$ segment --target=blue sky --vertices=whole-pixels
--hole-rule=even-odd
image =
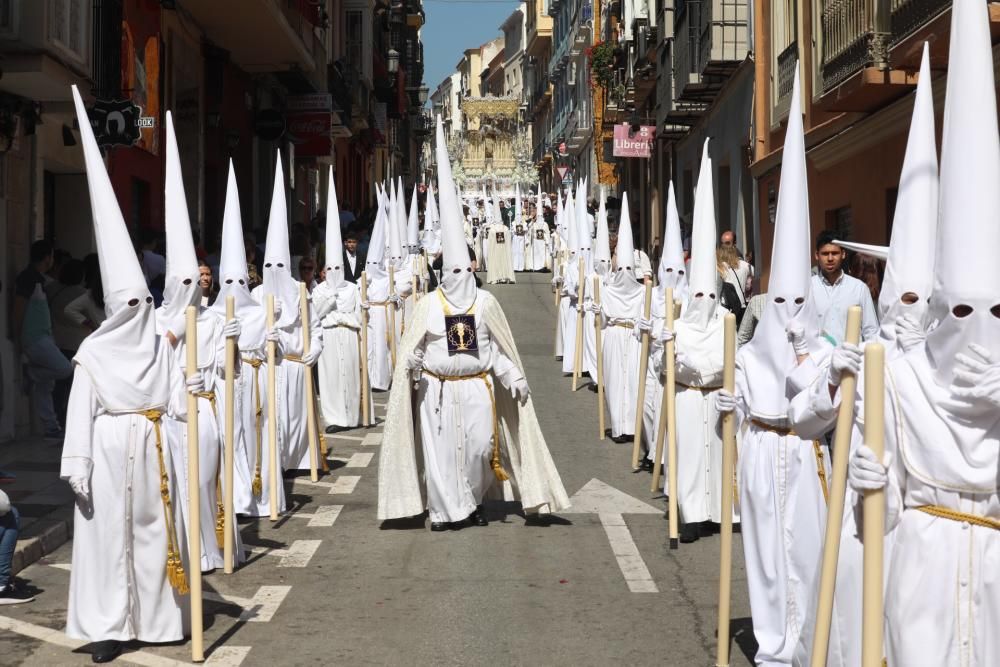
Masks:
[[[476,47],[500,35],[499,27],[520,3],[512,0],[424,0],[426,22],[421,32],[424,49],[425,64],[424,81],[432,94],[444,78],[453,72],[465,49]]]

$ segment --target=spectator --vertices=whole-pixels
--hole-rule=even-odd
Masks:
[[[202,290],[202,306],[206,308],[213,304],[218,293],[218,287],[215,283],[213,276],[213,270],[207,261],[201,260],[199,263],[199,285]]]
[[[50,282],[46,288],[52,319],[52,333],[55,344],[68,361],[72,360],[81,342],[91,332],[67,316],[65,308],[77,298],[86,293],[86,289],[83,285],[85,276],[84,262],[74,259],[70,259],[65,262],[57,280]],[[65,423],[66,410],[71,382],[71,376],[55,382],[53,400],[57,417],[61,423]]]
[[[140,262],[147,284],[151,284],[159,277],[165,275],[166,267],[166,262],[164,256],[155,250],[158,242],[158,235],[154,232],[150,230],[143,230],[141,233],[141,246],[138,251]]]
[[[62,441],[64,434],[54,408],[53,394],[54,382],[71,376],[72,370],[71,365],[57,347],[52,335],[52,324],[48,301],[44,291],[47,280],[44,274],[52,267],[53,249],[51,242],[40,240],[33,243],[30,250],[30,264],[17,277],[15,283],[14,328],[27,361],[26,368],[35,410],[42,424],[44,437]]]
[[[840,342],[845,335],[848,308],[858,304],[862,309],[862,340],[870,340],[878,335],[879,327],[872,297],[867,285],[843,272],[842,266],[845,256],[844,249],[834,243],[838,235],[827,229],[817,236],[815,247],[815,259],[819,269],[812,277],[811,296],[815,309],[820,332],[834,342]]]
[[[258,256],[263,257],[257,252],[256,237],[252,232],[246,232],[244,236],[245,251],[247,260],[247,269],[249,281],[248,287],[251,291],[262,283],[260,276],[262,272],[262,259],[258,261]]]
[[[298,266],[299,280],[305,284],[310,294],[316,285],[315,275],[316,267],[316,262],[309,257],[304,257],[300,259]]]
[[[91,253],[84,260],[87,290],[64,308],[64,313],[69,321],[86,330],[88,334],[96,330],[106,317],[105,306],[103,298],[103,287],[96,254]]]
[[[13,557],[15,550],[20,526],[19,515],[15,507],[11,503],[6,493],[0,490],[0,605],[10,605],[30,602],[35,599],[18,588],[11,573]]]
[[[356,218],[350,203],[344,200],[339,207],[339,215],[341,228],[345,229],[355,222]]]
[[[727,265],[731,267],[731,271],[727,271],[726,281],[736,287],[745,304],[752,291],[752,267],[743,257],[736,245],[736,235],[731,231],[725,231],[720,238],[720,249]]]
[[[362,254],[358,248],[358,236],[352,227],[345,233],[343,238],[344,248],[343,264],[344,270],[344,279],[349,282],[353,283],[357,283],[366,264],[366,254]]]
[[[764,293],[753,296],[749,299],[737,336],[737,345],[741,347],[752,339],[758,324],[763,313],[766,302],[767,295]]]
[[[879,262],[876,258],[859,253],[855,253],[850,263],[850,269],[849,274],[864,283],[869,289],[872,298],[874,302],[878,302],[882,279]]]

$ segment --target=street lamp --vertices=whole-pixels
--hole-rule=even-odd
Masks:
[[[391,74],[397,74],[399,63],[399,53],[394,49],[390,48],[387,54],[387,71]]]
[[[418,99],[421,106],[425,105],[428,99],[429,89],[425,86],[421,86],[418,90]]]

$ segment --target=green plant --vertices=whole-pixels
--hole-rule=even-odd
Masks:
[[[615,61],[614,46],[606,42],[597,42],[586,51],[590,62],[591,75],[594,85],[607,89],[612,85]]]

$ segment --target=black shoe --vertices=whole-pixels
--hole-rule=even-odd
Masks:
[[[475,511],[470,515],[469,520],[476,526],[487,526],[488,522],[483,505],[478,505]]]
[[[34,601],[34,598],[21,590],[15,583],[12,582],[0,590],[0,605],[11,605],[25,603]]]
[[[645,458],[641,460],[640,467],[642,470],[651,472],[653,469],[653,463],[649,458]]]
[[[452,522],[450,525],[451,530],[457,531],[470,526],[471,524],[473,514],[463,520]]]
[[[680,542],[686,544],[692,543],[698,541],[701,535],[701,528],[700,524],[694,523],[685,523],[680,530]]]
[[[340,429],[334,425],[330,425],[326,427],[325,432],[327,434],[332,434],[336,433]]]
[[[92,652],[92,661],[95,663],[106,663],[114,660],[122,653],[122,646],[119,641],[109,640],[94,643],[94,648]]]
[[[447,522],[431,522],[431,532],[442,532],[447,530],[450,528],[450,524]]]

